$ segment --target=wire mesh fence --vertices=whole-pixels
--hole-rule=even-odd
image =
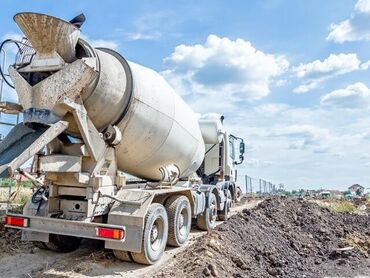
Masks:
[[[273,183],[260,178],[254,178],[250,176],[246,175],[244,175],[244,186],[243,191],[247,194],[251,194],[270,195],[277,194],[278,192],[278,187]]]

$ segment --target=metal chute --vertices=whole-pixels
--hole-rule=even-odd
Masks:
[[[68,125],[66,122],[61,121],[48,127],[43,126],[39,126],[36,128],[31,128],[26,126],[21,123],[15,126],[1,143],[0,146],[0,178],[12,176],[16,170],[31,158],[66,129]]]

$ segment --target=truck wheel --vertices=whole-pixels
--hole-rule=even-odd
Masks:
[[[142,244],[141,253],[137,253],[131,252],[131,255],[134,261],[138,263],[148,265],[153,264],[159,260],[162,256],[164,252],[166,246],[168,235],[168,220],[167,213],[163,205],[156,203],[152,203],[149,208],[145,218],[145,224],[143,236],[142,240]]]
[[[170,246],[178,247],[184,244],[187,240],[190,232],[191,226],[191,208],[190,203],[187,197],[183,196],[176,195],[170,197],[166,203],[166,208],[168,216],[169,226],[168,238],[167,243]]]
[[[113,250],[113,253],[116,258],[122,261],[131,262],[132,262],[130,255],[128,251],[118,250]]]
[[[231,191],[229,189],[227,192],[227,196],[224,207],[221,214],[219,215],[219,219],[223,221],[227,221],[230,216],[231,211],[232,199]]]
[[[205,209],[205,211],[197,217],[197,225],[200,230],[208,231],[214,228],[215,226],[217,215],[217,202],[216,197],[214,193],[210,193],[209,198],[209,207]]]
[[[236,188],[236,202],[239,203],[241,202],[242,196],[242,191],[240,187],[238,185]]]
[[[48,248],[45,243],[45,242],[38,241],[34,241],[32,242],[34,246],[40,249],[48,249]]]
[[[45,244],[47,248],[53,251],[61,252],[65,253],[74,251],[78,248],[81,242],[81,238],[70,236],[60,235],[54,234],[50,234],[49,237],[49,242]]]

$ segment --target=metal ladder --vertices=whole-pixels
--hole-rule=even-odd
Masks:
[[[0,128],[8,126],[15,127],[19,122],[19,114],[17,110],[18,105],[10,102],[3,101],[3,96],[4,80],[0,75]],[[0,199],[0,215],[2,212],[2,205],[6,205],[5,214],[9,209],[11,205],[10,203],[12,188],[12,182],[8,188],[8,197],[6,201]],[[6,62],[7,54],[3,48],[0,53],[0,62],[2,65],[3,70],[6,66]],[[4,130],[0,129],[0,143],[4,139],[6,135]],[[15,115],[15,119],[10,120],[8,119],[4,119],[3,114],[11,115]],[[3,181],[4,180],[0,179],[0,188],[3,184]],[[10,75],[4,74],[8,77]]]

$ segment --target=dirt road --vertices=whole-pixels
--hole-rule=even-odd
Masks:
[[[74,252],[66,254],[62,254],[35,248],[30,244],[20,242],[13,233],[9,233],[0,230],[0,276],[5,277],[101,277],[151,277],[151,274],[159,271],[173,260],[176,259],[176,255],[188,248],[195,242],[197,238],[206,233],[196,230],[192,230],[189,241],[186,245],[179,248],[167,248],[165,255],[160,262],[152,266],[144,266],[133,263],[122,262],[115,259],[111,252],[103,249],[99,242],[87,240],[83,242],[82,246]],[[234,206],[231,213],[235,214],[246,208],[251,208],[256,206],[261,201],[253,200],[244,205]],[[222,222],[217,223],[219,226]]]

